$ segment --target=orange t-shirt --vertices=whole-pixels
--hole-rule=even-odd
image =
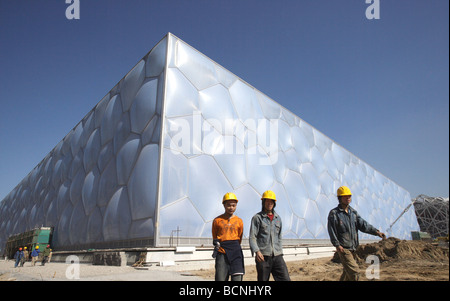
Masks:
[[[212,233],[213,239],[219,240],[219,242],[231,240],[239,240],[239,243],[241,243],[243,232],[243,223],[242,219],[234,215],[229,219],[225,217],[225,213],[215,218],[212,224]],[[221,246],[218,251],[225,254],[225,251]]]

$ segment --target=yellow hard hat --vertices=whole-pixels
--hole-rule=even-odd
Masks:
[[[236,200],[234,201],[238,202],[236,195],[233,193],[230,192],[226,193],[223,197],[222,205],[225,201],[232,200]]]
[[[39,249],[39,246],[36,246],[35,249]]]
[[[264,192],[262,196],[261,200],[266,199],[270,199],[276,202],[276,196],[274,192],[270,190],[268,190]]]
[[[352,194],[349,188],[345,186],[342,186],[338,188],[337,192],[337,196],[351,196]]]

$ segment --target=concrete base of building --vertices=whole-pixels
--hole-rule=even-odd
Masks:
[[[90,263],[96,265],[130,266],[141,260],[140,268],[151,267],[160,267],[165,270],[175,270],[173,271],[204,269],[214,268],[215,260],[212,256],[213,252],[213,247],[183,245],[179,246],[150,248],[128,249],[90,250],[82,251],[68,251],[54,252],[52,259],[53,262],[67,262],[75,257],[79,263]],[[335,251],[334,247],[328,243],[323,242],[315,243],[311,242],[294,245],[288,245],[283,247],[284,257],[285,261],[295,261],[328,257],[332,257]],[[243,245],[244,265],[253,265],[255,260],[248,245]],[[374,241],[361,241],[362,244]]]

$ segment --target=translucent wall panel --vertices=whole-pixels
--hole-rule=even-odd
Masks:
[[[349,186],[354,194],[353,205],[363,217],[375,226],[385,231],[411,201],[409,193],[340,146],[322,133],[287,110],[259,91],[171,34],[168,43],[168,75],[165,108],[161,203],[160,236],[168,236],[179,227],[181,236],[211,238],[211,220],[224,212],[220,198],[227,192],[234,192],[239,200],[236,214],[244,220],[244,236],[248,236],[251,217],[261,209],[260,195],[266,190],[272,189],[278,197],[276,210],[283,218],[283,233],[286,238],[299,239],[328,239],[326,227],[328,212],[337,205],[336,189],[342,185]],[[391,235],[408,239],[410,231],[418,227],[414,214],[409,213],[395,226]],[[361,238],[370,238],[366,234]]]
[[[158,189],[160,120],[164,88],[167,41],[166,37],[139,62],[86,116],[0,204],[0,238],[3,246],[8,236],[42,226],[54,226],[53,248],[60,249],[143,245],[151,245],[154,238],[155,230],[154,224]]]

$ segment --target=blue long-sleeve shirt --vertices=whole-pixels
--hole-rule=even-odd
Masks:
[[[14,256],[15,259],[18,260],[19,260],[24,257],[24,255],[23,251],[17,251]]]
[[[356,250],[359,244],[358,230],[368,234],[377,235],[377,229],[371,225],[360,216],[356,210],[349,206],[348,208],[348,212],[338,206],[330,211],[328,218],[328,231],[331,242],[335,247],[341,246],[346,249],[352,250]]]

